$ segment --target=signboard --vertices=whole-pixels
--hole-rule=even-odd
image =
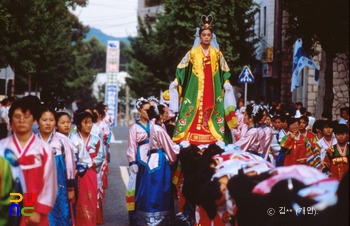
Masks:
[[[118,88],[117,86],[107,85],[106,88],[106,98],[105,102],[108,107],[108,111],[107,113],[113,120],[113,124],[110,125],[115,127],[117,118],[116,115],[118,108]]]
[[[273,62],[273,48],[266,48],[262,51],[262,55],[261,62],[264,63],[269,63]]]
[[[238,78],[238,82],[241,83],[247,83],[249,84],[254,83],[254,77],[250,70],[247,66],[245,66]]]
[[[106,105],[108,106],[108,110],[107,114],[113,119],[113,124],[110,126],[115,126],[116,124],[118,108],[118,83],[117,76],[119,72],[120,49],[120,45],[119,41],[108,41],[107,48],[106,68],[107,78],[105,101]]]
[[[263,78],[272,77],[272,68],[271,64],[267,63],[265,63],[264,65],[263,63],[262,70],[262,76]]]

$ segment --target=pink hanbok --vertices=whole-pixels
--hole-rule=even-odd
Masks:
[[[257,153],[258,153],[260,146],[259,133],[258,129],[253,127],[254,128],[250,128],[238,141],[234,143],[235,146],[239,146],[243,151],[251,151]]]
[[[7,147],[13,151],[17,157],[21,168],[23,172],[27,191],[25,192],[34,194],[34,199],[33,203],[35,212],[41,213],[40,223],[37,225],[44,226],[49,225],[48,219],[48,215],[55,203],[57,192],[57,179],[55,162],[52,150],[47,143],[41,140],[36,135],[32,134],[24,148],[21,147],[15,133],[14,134],[0,141],[3,146]],[[21,220],[21,226],[26,225],[25,221],[28,218],[24,216]]]

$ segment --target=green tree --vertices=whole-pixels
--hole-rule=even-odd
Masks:
[[[154,28],[149,24],[143,24],[139,19],[139,24],[138,37],[130,40],[134,60],[129,69],[129,73],[132,77],[127,82],[131,89],[134,90],[137,96],[146,96],[153,95],[158,96],[160,89],[164,90],[168,88],[170,81],[174,79],[175,75],[176,67],[182,58],[192,46],[194,41],[194,35],[196,28],[201,25],[200,17],[204,14],[206,15],[211,14],[214,19],[214,31],[217,36],[217,40],[231,69],[232,76],[230,82],[236,82],[239,73],[244,65],[254,64],[254,51],[253,44],[255,43],[246,41],[254,34],[250,31],[251,21],[251,13],[254,6],[253,1],[240,1],[226,0],[212,1],[190,0],[185,1],[181,0],[176,1],[166,0],[164,6],[164,13],[157,17],[157,23]],[[152,87],[147,85],[152,83]],[[146,91],[143,87],[147,87]]]
[[[349,0],[324,1],[310,0],[306,1],[302,0],[283,0],[283,8],[289,13],[290,21],[290,27],[287,34],[291,37],[291,43],[295,41],[296,38],[303,38],[303,47],[311,53],[313,53],[312,46],[315,42],[321,44],[322,48],[325,52],[326,56],[325,83],[324,109],[326,109],[333,105],[334,96],[333,89],[333,60],[338,53],[348,53],[349,45]]]
[[[45,1],[36,0],[20,1],[16,0],[12,1],[5,0],[0,3],[0,24],[4,24],[0,29],[1,34],[0,41],[0,66],[3,67],[9,65],[15,70],[16,78],[16,92],[20,93],[26,90],[25,85],[28,85],[28,91],[32,91],[32,79],[36,87],[54,88],[61,85],[64,77],[74,63],[73,55],[74,49],[72,42],[81,41],[84,35],[83,32],[73,32],[78,29],[72,25],[83,27],[76,18],[68,10],[66,4],[74,7],[77,5],[85,5],[86,1],[63,1],[59,0]]]

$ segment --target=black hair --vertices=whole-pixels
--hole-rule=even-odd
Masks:
[[[299,123],[302,118],[308,125],[309,121],[309,118],[306,116],[301,116],[299,119]]]
[[[246,110],[246,114],[247,112],[248,116],[253,118],[253,120],[254,124],[258,123],[262,118],[263,116],[263,112],[261,108],[259,107],[258,111],[256,112],[254,116],[253,115],[253,109],[254,109],[252,105],[247,105]]]
[[[157,120],[161,117],[159,116],[165,113],[166,106],[161,104],[158,105],[154,105],[150,106],[150,107],[147,111],[147,113],[149,117],[149,119],[151,119],[155,118]]]
[[[68,115],[69,119],[71,119],[70,115],[66,112],[60,111],[62,112],[56,112],[55,116],[56,124],[56,126],[58,122],[61,117],[66,115],[67,117]]]
[[[99,113],[98,114],[102,115],[102,119],[103,118],[105,117],[105,113],[104,108],[102,105],[95,105],[97,106],[93,109],[95,110]]]
[[[340,134],[347,133],[347,134],[349,133],[349,129],[347,125],[343,124],[338,124],[334,126],[334,134]]]
[[[81,125],[82,121],[86,118],[91,118],[93,121],[93,117],[91,113],[87,112],[80,112],[82,113],[77,113],[79,114],[75,115],[74,120],[78,130],[80,131],[81,127]]]
[[[321,129],[322,130],[326,127],[328,126],[329,127],[333,129],[334,127],[334,122],[330,120],[324,120],[324,124],[323,122]]]
[[[38,106],[29,101],[25,100],[27,99],[21,98],[23,99],[19,99],[15,101],[14,101],[9,110],[8,117],[9,115],[10,123],[12,123],[12,118],[15,110],[20,109],[24,113],[28,111],[28,109],[33,116],[34,120],[36,119],[38,114],[38,110],[37,110],[40,105]]]
[[[316,134],[317,134],[317,129],[320,129],[322,132],[322,130],[324,126],[323,127],[324,121],[325,120],[316,120],[313,125],[312,130],[313,133]]]
[[[8,104],[9,101],[8,98],[4,98],[0,103],[2,104],[0,105],[6,106],[4,105]]]
[[[301,107],[299,110],[300,114],[303,115],[307,112],[307,109],[305,107]]]
[[[288,117],[287,122],[288,127],[296,122],[300,123],[299,122],[299,119],[294,117]]]
[[[40,106],[38,112],[38,117],[36,119],[38,122],[44,112],[51,112],[53,115],[56,121],[56,119],[55,114],[56,116],[56,111],[53,109],[55,108],[53,108],[48,105],[43,104],[43,105]]]

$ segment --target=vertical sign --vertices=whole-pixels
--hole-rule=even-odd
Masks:
[[[107,48],[106,69],[107,77],[107,81],[105,93],[105,103],[107,104],[108,108],[108,114],[113,120],[113,124],[110,126],[115,126],[116,124],[118,108],[118,88],[117,75],[119,71],[120,44],[119,41],[108,41]]]

